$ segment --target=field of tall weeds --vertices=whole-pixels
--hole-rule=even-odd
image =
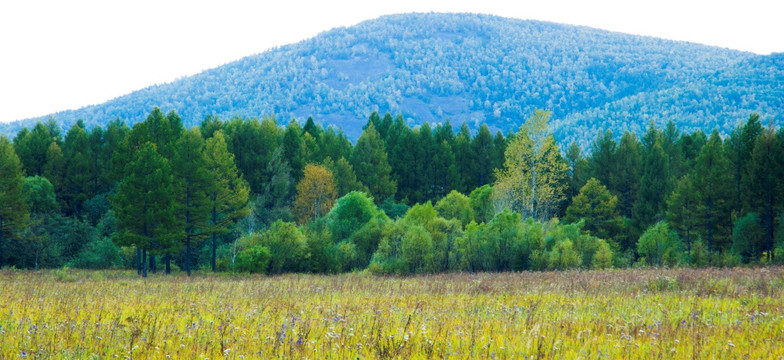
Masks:
[[[511,359],[712,358],[784,359],[784,267],[722,269],[672,269],[456,274],[409,277],[379,277],[367,274],[255,276],[198,275],[189,278],[182,275],[154,275],[144,280],[129,272],[56,270],[35,272],[0,270],[0,359],[256,359],[260,358],[351,359],[398,358],[402,359],[463,358]]]

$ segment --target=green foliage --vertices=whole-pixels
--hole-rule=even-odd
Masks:
[[[301,271],[301,264],[307,257],[307,243],[304,234],[299,230],[295,224],[285,222],[278,220],[272,224],[268,230],[263,233],[258,241],[260,245],[269,249],[270,257],[268,268],[268,272],[272,274],[278,274],[284,272],[292,272]]]
[[[29,218],[29,211],[25,199],[25,194],[24,187],[25,181],[23,174],[22,165],[16,153],[9,140],[4,136],[0,135],[0,266],[4,265],[4,259],[6,255],[4,251],[4,245],[5,239],[11,238],[17,230],[21,229],[27,222]]]
[[[360,192],[353,191],[336,200],[335,205],[328,215],[330,232],[335,243],[347,239],[374,217],[386,217],[375,205],[372,199],[365,194]]]
[[[272,255],[268,247],[257,245],[256,245],[245,248],[237,253],[236,262],[236,270],[240,272],[260,273],[264,273],[267,271]]]
[[[121,268],[123,264],[123,260],[120,253],[120,249],[109,237],[101,237],[85,244],[84,246],[74,259],[68,262],[68,266],[73,268],[96,269],[114,269]]]
[[[25,178],[23,189],[29,210],[33,213],[52,213],[58,210],[58,205],[55,198],[54,186],[46,178],[39,176],[34,176]]]
[[[456,219],[460,221],[463,226],[474,220],[474,212],[470,202],[470,198],[454,190],[435,204],[435,209],[442,218],[449,219]]]
[[[699,229],[702,237],[705,241],[709,251],[729,248],[730,228],[729,204],[731,182],[727,175],[729,171],[729,163],[724,155],[722,141],[717,131],[714,130],[705,146],[701,150],[696,162],[694,172],[694,187],[699,195],[698,218],[703,225]]]
[[[176,202],[174,187],[174,180],[168,160],[157,153],[155,144],[147,142],[135,153],[133,159],[126,167],[125,171],[128,175],[123,178],[116,195],[112,199],[113,208],[117,216],[119,233],[116,239],[121,246],[129,246],[134,245],[144,250],[156,252],[169,251],[176,247],[174,241],[180,234],[180,227],[175,216]]]
[[[490,221],[496,214],[496,209],[493,197],[493,186],[486,184],[473,190],[469,196],[469,202],[474,214],[474,220],[479,223],[485,223]]]
[[[567,165],[561,157],[558,147],[549,129],[550,111],[536,110],[521,127],[506,149],[504,167],[496,172],[496,180],[493,196],[511,209],[520,213],[527,217],[533,217],[540,220],[547,219],[554,214],[561,202],[565,200]]]
[[[591,234],[604,239],[610,239],[614,238],[618,230],[619,215],[616,208],[618,201],[616,196],[611,195],[607,188],[594,178],[590,178],[587,182],[581,189],[578,195],[572,199],[572,203],[566,210],[567,217],[564,219],[568,222],[575,222],[583,220],[584,224],[583,228]]]
[[[660,145],[654,139],[654,142],[647,149],[637,201],[634,206],[632,219],[635,226],[639,231],[658,221],[664,216],[665,192],[667,186],[666,169],[667,165],[665,155]]]
[[[679,263],[681,254],[681,241],[677,233],[671,230],[669,226],[665,221],[661,221],[650,227],[646,230],[640,238],[637,244],[637,251],[640,256],[640,262],[652,266],[674,266]]]
[[[761,258],[765,250],[765,242],[764,231],[760,223],[760,219],[759,214],[751,212],[739,219],[735,222],[732,234],[732,249],[733,253],[740,255],[744,263],[755,262]]]
[[[392,169],[388,162],[385,144],[371,124],[363,133],[357,141],[357,143],[352,152],[351,162],[359,180],[368,187],[372,195],[378,203],[395,194],[397,188],[397,184],[391,177],[391,173]]]

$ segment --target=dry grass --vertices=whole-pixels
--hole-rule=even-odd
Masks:
[[[784,353],[784,268],[637,270],[484,274],[452,274],[390,279],[360,274],[331,276],[289,275],[275,277],[167,276],[159,275],[143,280],[128,272],[96,272],[54,271],[32,272],[2,271],[0,277],[0,358],[56,359],[123,358],[133,359],[372,358],[431,358],[560,359],[651,358],[780,359]]]

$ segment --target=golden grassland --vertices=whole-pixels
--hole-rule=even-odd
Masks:
[[[182,275],[153,275],[147,279],[137,278],[133,272],[59,270],[32,272],[0,270],[0,359],[162,359],[377,358],[602,359],[627,358],[784,359],[784,267],[755,269],[670,269],[462,274],[449,274],[401,278],[354,274],[328,276],[310,275],[289,275],[270,277],[199,275],[189,278]]]

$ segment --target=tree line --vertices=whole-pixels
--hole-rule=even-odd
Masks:
[[[608,130],[597,135],[587,154],[574,142],[562,150],[549,129],[549,112],[536,110],[516,132],[492,134],[484,124],[474,135],[465,123],[456,132],[448,120],[433,127],[427,123],[412,129],[401,116],[372,114],[354,145],[341,130],[317,125],[310,117],[303,126],[293,120],[283,127],[273,118],[204,119],[200,125],[186,130],[178,114],[154,108],[145,121],[129,127],[119,119],[89,130],[80,120],[63,135],[53,119],[20,131],[13,140],[0,137],[0,266],[27,268],[68,266],[90,268],[136,268],[140,275],[176,267],[190,273],[194,269],[275,273],[297,271],[330,273],[366,269],[375,273],[408,273],[453,271],[490,271],[620,267],[643,265],[733,266],[743,263],[770,263],[784,260],[782,213],[784,192],[784,131],[763,125],[755,113],[722,139],[718,131],[681,133],[672,120],[660,129],[652,121],[641,138],[626,131],[619,139]]]

